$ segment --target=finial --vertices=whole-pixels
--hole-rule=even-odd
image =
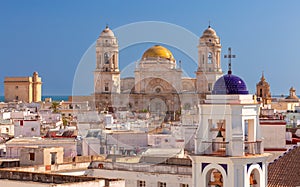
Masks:
[[[106,29],[110,28],[109,27],[107,22],[106,25]]]
[[[264,81],[265,80],[264,75],[264,71],[262,71],[262,75],[261,80]]]
[[[228,73],[229,75],[232,74],[231,64],[231,60],[232,58],[236,58],[236,55],[232,55],[231,52],[231,47],[229,47],[228,50],[228,54],[223,56],[225,57],[223,58],[228,58]]]
[[[211,24],[209,19],[209,23],[208,28],[211,28]]]

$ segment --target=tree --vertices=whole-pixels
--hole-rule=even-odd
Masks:
[[[50,108],[51,108],[53,113],[59,113],[59,109],[60,105],[58,102],[52,102],[52,104]]]

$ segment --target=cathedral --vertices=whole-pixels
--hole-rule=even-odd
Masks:
[[[195,78],[183,77],[183,72],[170,50],[161,45],[155,45],[145,50],[137,64],[134,71],[134,77],[120,78],[119,59],[118,40],[110,28],[106,27],[101,33],[96,43],[96,67],[94,73],[94,92],[96,108],[100,111],[107,110],[111,112],[122,110],[128,110],[141,112],[150,111],[151,113],[164,114],[171,120],[179,119],[182,110],[189,110],[196,107],[207,94],[211,94],[214,84],[223,74],[221,67],[221,46],[220,39],[213,28],[209,27],[203,33],[199,39],[198,48],[198,66],[195,70]]]

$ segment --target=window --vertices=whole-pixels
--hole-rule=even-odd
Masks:
[[[212,53],[210,51],[208,54],[208,63],[211,64],[212,62]]]
[[[137,187],[146,187],[146,182],[144,181],[137,181]]]
[[[52,152],[50,153],[51,157],[51,164],[55,164],[57,159],[57,152]]]
[[[166,182],[158,182],[158,187],[166,187]]]
[[[16,96],[16,100],[19,100],[19,96]]]
[[[35,159],[35,153],[29,153],[29,160],[34,161]]]
[[[105,52],[104,54],[104,58],[105,64],[109,64],[109,62],[110,56],[108,52]]]
[[[18,89],[18,86],[15,86],[16,89]]]
[[[189,187],[189,185],[187,184],[180,184],[180,187]]]
[[[34,132],[35,130],[34,126],[33,128],[32,126],[31,131]]]
[[[260,89],[260,96],[261,98],[263,94],[262,93],[262,89]]]
[[[113,64],[115,64],[115,55],[112,56]]]
[[[208,83],[208,90],[209,92],[212,91],[212,83]]]
[[[159,88],[157,88],[155,89],[156,93],[160,93],[161,91],[161,89]]]
[[[105,83],[105,91],[109,91],[108,83]]]

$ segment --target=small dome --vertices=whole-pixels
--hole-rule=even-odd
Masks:
[[[172,53],[166,48],[162,46],[158,45],[156,45],[150,48],[145,51],[142,57],[142,61],[143,59],[152,58],[158,58],[158,57],[160,58],[167,59],[171,61],[175,62],[175,60]]]
[[[214,38],[218,38],[218,37],[215,30],[213,29],[209,26],[203,33],[204,34],[200,37],[203,38],[210,37]]]
[[[216,82],[213,89],[212,93],[215,94],[221,94],[219,95],[226,94],[239,94],[237,95],[244,94],[249,94],[247,87],[244,81],[239,77],[231,74],[227,74],[219,78]]]
[[[106,26],[106,28],[101,32],[100,37],[115,37],[113,32],[112,32],[108,26]]]
[[[297,100],[298,102],[299,98],[296,94],[296,91],[294,87],[291,87],[289,91],[290,91],[290,92],[289,96],[284,99],[294,100]]]

